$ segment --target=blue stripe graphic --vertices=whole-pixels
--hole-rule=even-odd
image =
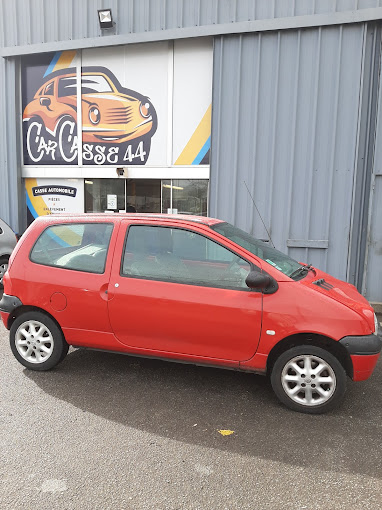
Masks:
[[[44,78],[53,71],[54,68],[62,53],[61,50],[60,52],[56,52],[56,53],[44,75]]]
[[[26,193],[26,198],[27,206],[30,212],[35,219],[36,217],[37,219],[38,215],[32,204],[30,199],[28,193]]]
[[[210,148],[211,141],[211,137],[209,137],[203,146],[199,153],[196,157],[192,163],[192,165],[198,165],[202,161],[204,157],[207,153]]]

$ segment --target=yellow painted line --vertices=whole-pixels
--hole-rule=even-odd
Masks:
[[[211,134],[211,119],[212,105],[210,105],[206,112],[186,146],[181,153],[175,162],[175,165],[191,165],[195,159],[198,155],[204,145],[207,141]]]
[[[224,430],[218,430],[219,433],[223,436],[228,436],[234,434],[234,431],[230,430],[226,430],[222,429]]]

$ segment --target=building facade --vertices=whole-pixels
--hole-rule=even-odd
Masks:
[[[382,228],[380,223],[382,198],[382,127],[379,114],[380,94],[382,0],[110,0],[16,0],[12,2],[1,0],[0,101],[0,216],[20,232],[38,215],[74,211],[124,211],[208,214],[222,218],[265,240],[270,235],[276,248],[355,284],[371,302],[382,303]],[[101,30],[97,10],[112,8],[113,27]]]

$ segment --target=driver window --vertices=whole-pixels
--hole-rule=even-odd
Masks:
[[[192,284],[202,286],[238,289],[248,289],[245,280],[251,268],[249,263],[234,253],[219,244],[204,236],[189,230],[165,227],[147,226],[130,226],[127,236],[121,274],[127,276],[155,279],[163,281]]]

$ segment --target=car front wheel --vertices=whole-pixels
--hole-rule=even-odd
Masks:
[[[281,354],[274,364],[271,375],[271,381],[273,389],[279,399],[288,407],[299,412],[311,414],[320,414],[331,410],[338,406],[343,399],[346,389],[346,374],[343,367],[336,357],[329,352],[321,348],[307,345],[301,345],[290,349]]]
[[[39,371],[44,371],[49,370],[62,361],[68,352],[68,346],[59,327],[50,317],[40,312],[28,312],[17,318],[12,325],[10,331],[10,344],[12,352],[18,361],[24,366],[29,369]]]

